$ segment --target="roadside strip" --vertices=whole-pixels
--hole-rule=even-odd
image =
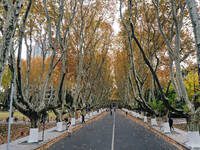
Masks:
[[[141,125],[146,128],[150,130],[161,137],[168,142],[172,144],[180,150],[191,150],[189,149],[183,145],[179,143],[171,138],[158,131],[149,125],[145,123],[141,120],[140,120],[133,116],[128,113],[128,118],[129,118],[133,121],[140,125]],[[121,109],[120,113],[125,116],[126,116],[125,112],[122,110]]]
[[[68,136],[67,132],[66,132],[61,135],[49,141],[43,145],[38,147],[39,148],[34,149],[37,150],[43,150],[48,148],[52,145],[60,140],[65,137]],[[92,123],[91,122],[99,119],[107,114],[108,113],[104,111],[104,112],[98,115],[93,118],[86,121],[86,124]],[[83,125],[81,124],[79,125],[78,125],[72,129],[72,133],[75,133],[73,132],[77,131],[83,127]]]

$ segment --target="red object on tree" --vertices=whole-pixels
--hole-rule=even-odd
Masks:
[[[21,136],[25,135],[24,134],[23,130],[22,132],[21,130]]]

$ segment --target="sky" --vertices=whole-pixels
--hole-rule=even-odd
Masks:
[[[26,47],[24,42],[23,41],[22,48],[22,59],[26,59]]]
[[[119,5],[119,1],[117,4],[117,9],[116,7],[117,10],[115,14],[115,18],[114,22],[112,26],[113,29],[115,34],[116,34],[120,31],[120,27],[119,20],[120,16]]]

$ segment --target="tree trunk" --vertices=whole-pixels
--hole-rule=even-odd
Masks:
[[[151,86],[150,91],[151,97],[150,98],[151,102],[154,100],[156,100],[154,92],[155,91],[154,84],[154,79],[152,75],[151,82]]]
[[[53,109],[53,111],[56,116],[56,122],[62,122],[62,111],[56,110],[58,109]]]
[[[200,119],[199,121],[200,115],[200,107],[193,113],[191,113],[187,119],[188,130],[191,131],[200,131]]]
[[[4,7],[7,9],[5,13],[6,15],[6,20],[3,20],[4,24],[3,30],[3,34],[1,38],[0,51],[0,84],[1,86],[1,81],[3,73],[5,66],[6,61],[8,56],[9,50],[11,48],[13,40],[14,34],[15,36],[16,27],[19,16],[20,10],[21,12],[22,4],[25,2],[22,0],[16,0],[11,6],[11,2],[7,1],[3,2]]]
[[[189,12],[193,27],[193,31],[195,36],[195,40],[197,49],[197,61],[198,67],[199,83],[199,88],[200,86],[200,16],[198,12],[197,3],[196,4],[195,0],[187,0],[187,4]]]
[[[188,131],[199,131],[200,127],[199,129],[199,123],[198,114],[194,113],[190,115],[187,119],[187,123]]]
[[[188,108],[193,112],[194,112],[194,108],[190,101],[189,100],[186,89],[186,87],[185,87],[182,75],[180,63],[180,58],[178,53],[175,58],[176,74],[177,81],[178,85],[178,89],[182,92],[180,93],[182,97],[183,99],[184,97],[184,101],[185,101]]]
[[[176,97],[180,98],[181,96],[180,97],[180,92],[177,86],[177,84],[174,76],[173,65],[173,59],[171,55],[172,54],[168,54],[171,56],[169,56],[170,60],[169,67],[170,72],[170,76],[173,86],[174,91],[175,89]]]
[[[30,118],[31,124],[31,128],[39,128],[39,122],[40,124],[39,120],[40,122],[40,117],[37,115],[32,116]]]

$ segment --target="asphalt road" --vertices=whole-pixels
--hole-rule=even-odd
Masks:
[[[116,112],[116,113],[112,115],[108,114],[102,118],[89,124],[86,124],[85,127],[76,132],[70,137],[66,137],[51,146],[48,150],[177,150],[177,148],[167,142],[160,137],[149,130],[127,118],[121,115],[120,112]]]

